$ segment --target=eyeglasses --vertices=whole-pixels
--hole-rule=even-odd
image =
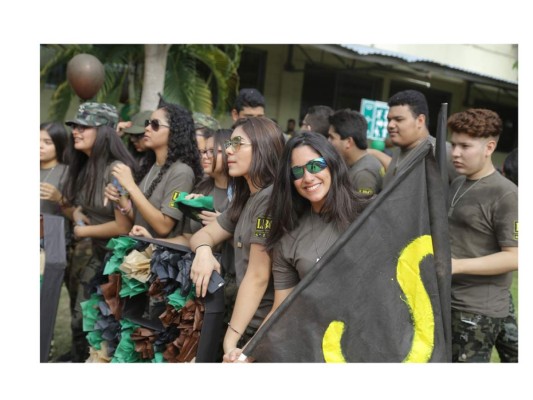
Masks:
[[[69,125],[73,131],[76,130],[80,133],[82,133],[87,129],[91,127],[87,126],[81,125],[73,123]]]
[[[169,127],[168,125],[164,125],[159,122],[160,121],[156,119],[148,120],[149,119],[145,120],[144,125],[145,127],[149,127],[147,126],[150,125],[153,131],[157,132],[158,131],[160,127]]]
[[[302,178],[306,169],[310,174],[315,174],[323,170],[327,167],[327,163],[323,157],[321,157],[309,161],[303,166],[297,166],[291,167],[291,171],[293,180],[297,180]]]
[[[231,146],[235,152],[239,151],[241,145],[251,145],[251,143],[247,143],[242,141],[242,137],[240,136],[236,136],[232,138],[232,139],[224,141],[224,145],[225,149],[229,148]]]
[[[202,157],[205,155],[207,155],[208,158],[210,158],[214,157],[215,153],[215,150],[213,149],[208,149],[204,150],[199,150],[200,153]],[[221,152],[220,148],[219,150],[218,148],[216,151],[217,154]]]

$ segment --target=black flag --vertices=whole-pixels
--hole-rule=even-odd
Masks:
[[[451,362],[450,305],[451,265],[447,219],[440,175],[429,141],[414,148],[410,163],[372,203],[327,252],[258,331],[245,348],[243,353],[260,362]]]

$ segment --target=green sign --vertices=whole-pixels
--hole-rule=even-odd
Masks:
[[[367,134],[367,138],[373,140],[379,140],[384,141],[387,136],[387,122],[388,104],[385,102],[366,99],[361,99],[361,114],[366,118],[368,125]]]

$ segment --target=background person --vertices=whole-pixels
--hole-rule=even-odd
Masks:
[[[497,172],[492,162],[492,156],[502,130],[502,121],[495,112],[484,109],[470,109],[450,115],[448,125],[452,133],[451,138],[453,163],[460,176],[452,182],[449,193],[449,230],[452,258],[452,362],[489,362],[495,342],[502,328],[502,320],[509,315],[509,290],[513,277],[512,272],[518,269],[518,191],[516,185]]]

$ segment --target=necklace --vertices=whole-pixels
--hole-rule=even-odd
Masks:
[[[456,199],[457,196],[467,179],[465,177],[465,179],[461,184],[455,193],[452,199],[450,207],[448,214],[448,217],[451,217],[453,213],[455,205],[459,202],[464,195],[474,187],[476,186],[478,182],[479,182],[488,176],[489,175],[486,175],[481,178],[477,180],[469,187]]]
[[[51,168],[51,169],[47,174],[41,183],[46,183],[48,178],[50,175],[54,170],[57,165],[57,163],[55,166]]]
[[[146,189],[148,182],[150,179],[151,174],[153,169],[156,164],[154,163],[150,169],[146,179],[144,183],[143,189],[143,193],[146,194]]]
[[[316,214],[311,211],[311,216],[312,236],[313,240],[315,249],[315,252],[317,256],[316,262],[317,262],[323,257],[319,254],[318,250],[317,241],[314,234],[314,223],[315,215]],[[324,253],[329,249],[329,245],[331,238],[333,234],[333,229],[332,229],[326,242]]]

